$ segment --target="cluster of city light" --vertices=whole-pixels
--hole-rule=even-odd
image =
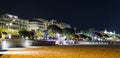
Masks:
[[[111,35],[116,34],[114,30],[114,32],[110,31],[109,33],[106,29],[104,32],[106,34],[110,34]]]
[[[54,41],[56,44],[60,45],[59,44],[67,45],[76,44],[75,42],[77,42],[77,44],[98,44],[95,42],[96,43],[92,42],[92,43],[89,41],[101,41],[105,40],[97,36],[91,36],[89,35],[93,33],[92,32],[87,34],[90,34],[88,35],[84,34],[84,32],[79,34],[76,33],[78,32],[75,32],[75,35],[78,35],[79,37],[78,39],[77,37],[78,41],[76,40],[77,41],[73,40],[74,38],[72,35],[72,40],[69,34],[67,37],[66,35],[62,34],[55,32],[57,33],[53,33],[56,35],[51,38],[57,38],[55,39],[51,39],[47,36],[49,36],[49,32],[46,33],[48,33],[45,39],[47,40],[45,41]],[[44,36],[46,35],[45,32],[44,32],[45,30],[49,31],[45,28],[44,30],[44,31],[43,31],[39,30],[39,31],[35,31],[41,28],[38,27],[38,24],[35,24],[39,22],[31,21],[27,22],[27,21],[26,22],[31,24],[27,24],[27,28],[26,29],[27,31],[34,30],[35,32],[35,33],[41,31],[42,33],[42,36],[34,34],[36,35],[34,36],[36,41],[36,39],[39,40],[44,40]],[[12,32],[13,32],[13,29],[9,27],[17,26],[13,23],[17,22],[17,20],[22,21],[17,18],[19,17],[12,15],[8,14],[6,15],[10,18],[8,19],[12,19],[12,21],[7,22],[6,25],[9,31]],[[107,30],[103,31],[103,33],[109,35],[107,36],[112,36],[107,38],[106,36],[105,38],[106,42],[107,40],[110,41],[108,40],[112,41],[113,40],[113,36],[117,35],[116,34],[114,30],[114,32],[110,31],[109,33]],[[24,43],[22,45],[26,47],[30,47],[28,46],[32,45],[32,42],[28,41],[29,37],[27,36],[23,37],[25,36],[22,37],[21,35],[21,38],[27,39],[21,43]],[[79,38],[81,37],[79,35],[83,34],[92,38],[92,40],[88,40],[88,38],[81,38],[83,37]],[[8,44],[4,42],[7,42],[4,40],[2,44],[3,44],[3,49],[5,46],[6,48]],[[7,34],[6,36],[10,37],[9,38],[9,39],[13,38],[12,37],[11,38],[12,34]],[[80,41],[79,40],[79,39],[83,39]],[[53,20],[52,23],[53,25]],[[43,24],[46,25],[48,24]],[[120,40],[115,40],[118,41]],[[48,22],[47,20],[46,22]],[[101,42],[100,44],[102,44]]]

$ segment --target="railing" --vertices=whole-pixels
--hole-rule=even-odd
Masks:
[[[120,42],[112,41],[84,41],[86,42],[78,41],[80,42],[72,41],[56,41],[57,43],[57,45],[120,45]]]

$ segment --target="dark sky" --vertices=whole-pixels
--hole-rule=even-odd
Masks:
[[[90,28],[94,28],[98,30],[102,30],[107,29],[110,31],[114,31],[115,30],[120,33],[120,26],[119,28],[120,22],[119,24],[120,20],[120,1],[118,0],[18,0],[20,1],[16,0],[0,0],[0,13],[8,13],[19,16],[21,18],[32,18],[30,19],[40,17],[40,18],[53,19],[58,20],[60,22],[64,22],[76,27],[80,30],[86,30]]]

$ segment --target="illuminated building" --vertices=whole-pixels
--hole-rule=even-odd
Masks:
[[[17,30],[23,28],[23,27],[26,28],[27,24],[27,20],[23,20],[19,18],[16,16],[8,14],[4,14],[6,15],[3,15],[1,20],[0,21],[0,27],[10,29],[16,29]]]
[[[43,23],[44,19],[35,19],[31,20],[27,19],[22,19],[18,18],[18,16],[11,15],[9,14],[4,14],[6,15],[2,15],[2,19],[0,19],[0,27],[10,29],[14,29],[18,30],[23,28],[30,31],[31,30],[36,30],[37,29],[44,30],[44,21]]]
[[[116,34],[115,31],[113,33],[112,31],[108,32],[109,31],[105,30],[104,33],[105,34],[113,35]]]
[[[29,31],[34,30],[38,30],[44,32],[44,30],[47,30],[47,28],[49,25],[53,25],[54,24],[60,27],[61,29],[66,28],[70,28],[72,27],[68,24],[64,23],[59,23],[55,20],[48,20],[40,18],[30,19],[22,19],[17,16],[9,14],[4,14],[3,16],[2,14],[2,19],[0,19],[0,27],[8,29],[18,30],[23,29],[25,29]]]

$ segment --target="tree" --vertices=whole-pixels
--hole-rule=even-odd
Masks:
[[[6,31],[5,28],[1,28],[0,26],[0,33]]]
[[[73,35],[75,40],[78,40],[79,39],[79,35],[75,34]]]
[[[1,14],[0,16],[0,20],[3,20],[3,18]]]
[[[98,37],[96,38],[97,40],[100,39],[104,40],[103,35],[99,32],[94,32],[91,34],[95,37]]]
[[[109,35],[105,34],[103,34],[103,40],[105,40],[110,37]]]
[[[93,39],[92,38],[86,35],[82,34],[79,35],[81,39],[82,38],[89,40],[89,41]]]
[[[110,36],[106,34],[102,35],[106,38],[109,38]]]
[[[68,35],[76,34],[74,33],[76,32],[72,29],[68,28],[63,28],[65,29],[61,29],[63,30],[63,34]]]
[[[94,36],[95,35],[101,38],[104,36],[102,34],[98,32],[94,32]]]
[[[29,35],[29,32],[26,30],[23,29],[19,31],[19,33],[21,36],[25,36],[24,37]]]
[[[57,38],[57,33],[62,34],[62,29],[56,25],[49,25],[47,28],[49,33],[48,34],[52,33],[54,36],[52,36]],[[47,37],[47,33],[46,36],[44,37]]]
[[[31,31],[27,31],[29,32],[29,36],[33,38],[31,39],[34,39],[35,31],[33,30]]]
[[[61,29],[63,30],[63,34],[67,36],[68,39],[73,39],[75,34],[75,31],[73,29],[67,28],[63,28],[65,29]]]
[[[50,25],[46,28],[49,30],[55,33],[62,33],[62,29],[56,25]]]

